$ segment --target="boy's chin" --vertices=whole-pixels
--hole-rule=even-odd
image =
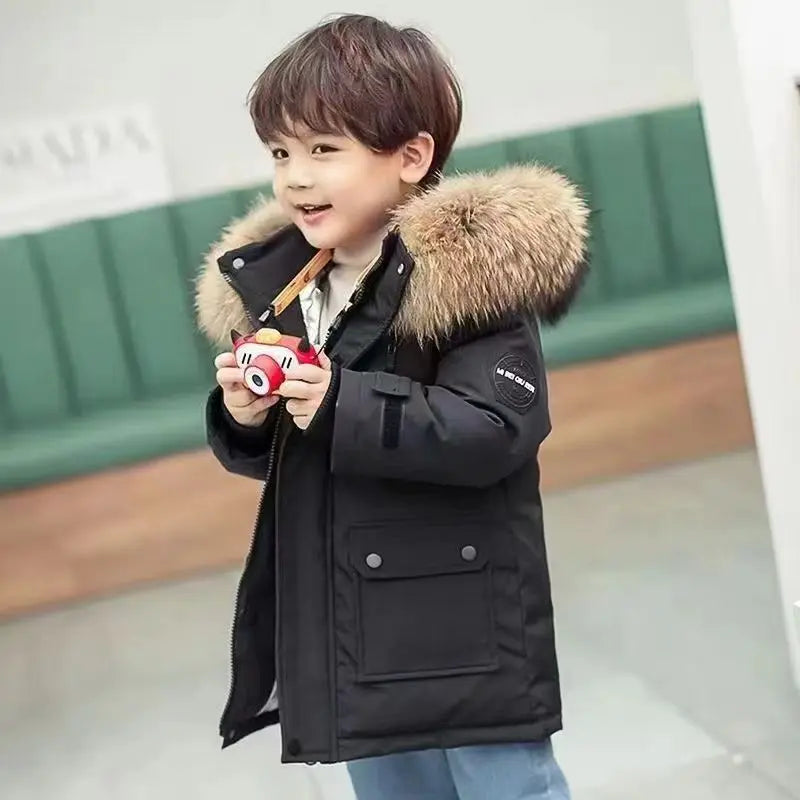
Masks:
[[[336,248],[337,244],[331,241],[330,237],[326,237],[313,234],[303,230],[304,239],[305,238],[309,245],[319,250],[328,249],[332,250]]]
[[[320,250],[327,249],[334,250],[342,245],[339,237],[319,231],[309,230],[301,227],[301,232],[308,243],[312,246]]]

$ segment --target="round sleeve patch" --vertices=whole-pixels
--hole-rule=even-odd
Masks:
[[[497,399],[502,403],[518,411],[523,412],[531,408],[538,398],[538,390],[536,374],[534,369],[530,362],[520,356],[512,354],[507,354],[498,361],[493,372],[493,381]]]

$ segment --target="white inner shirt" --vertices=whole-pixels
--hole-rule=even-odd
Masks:
[[[365,267],[336,264],[328,271],[327,278],[321,288],[318,279],[315,279],[302,289],[298,296],[309,340],[318,350],[327,337],[328,330],[336,317],[345,307],[360,283],[377,263],[379,255]]]

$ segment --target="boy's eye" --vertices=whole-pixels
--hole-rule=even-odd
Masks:
[[[282,148],[273,148],[271,152],[274,160],[282,160],[288,157],[288,154],[286,150]]]
[[[338,149],[332,145],[324,144],[316,144],[312,150],[312,154],[322,154],[327,153],[334,152]]]

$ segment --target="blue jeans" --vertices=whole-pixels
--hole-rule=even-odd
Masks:
[[[347,762],[347,767],[358,800],[569,800],[570,796],[565,778],[553,755],[551,741],[542,742],[468,746],[443,750],[437,749],[399,753]]]

